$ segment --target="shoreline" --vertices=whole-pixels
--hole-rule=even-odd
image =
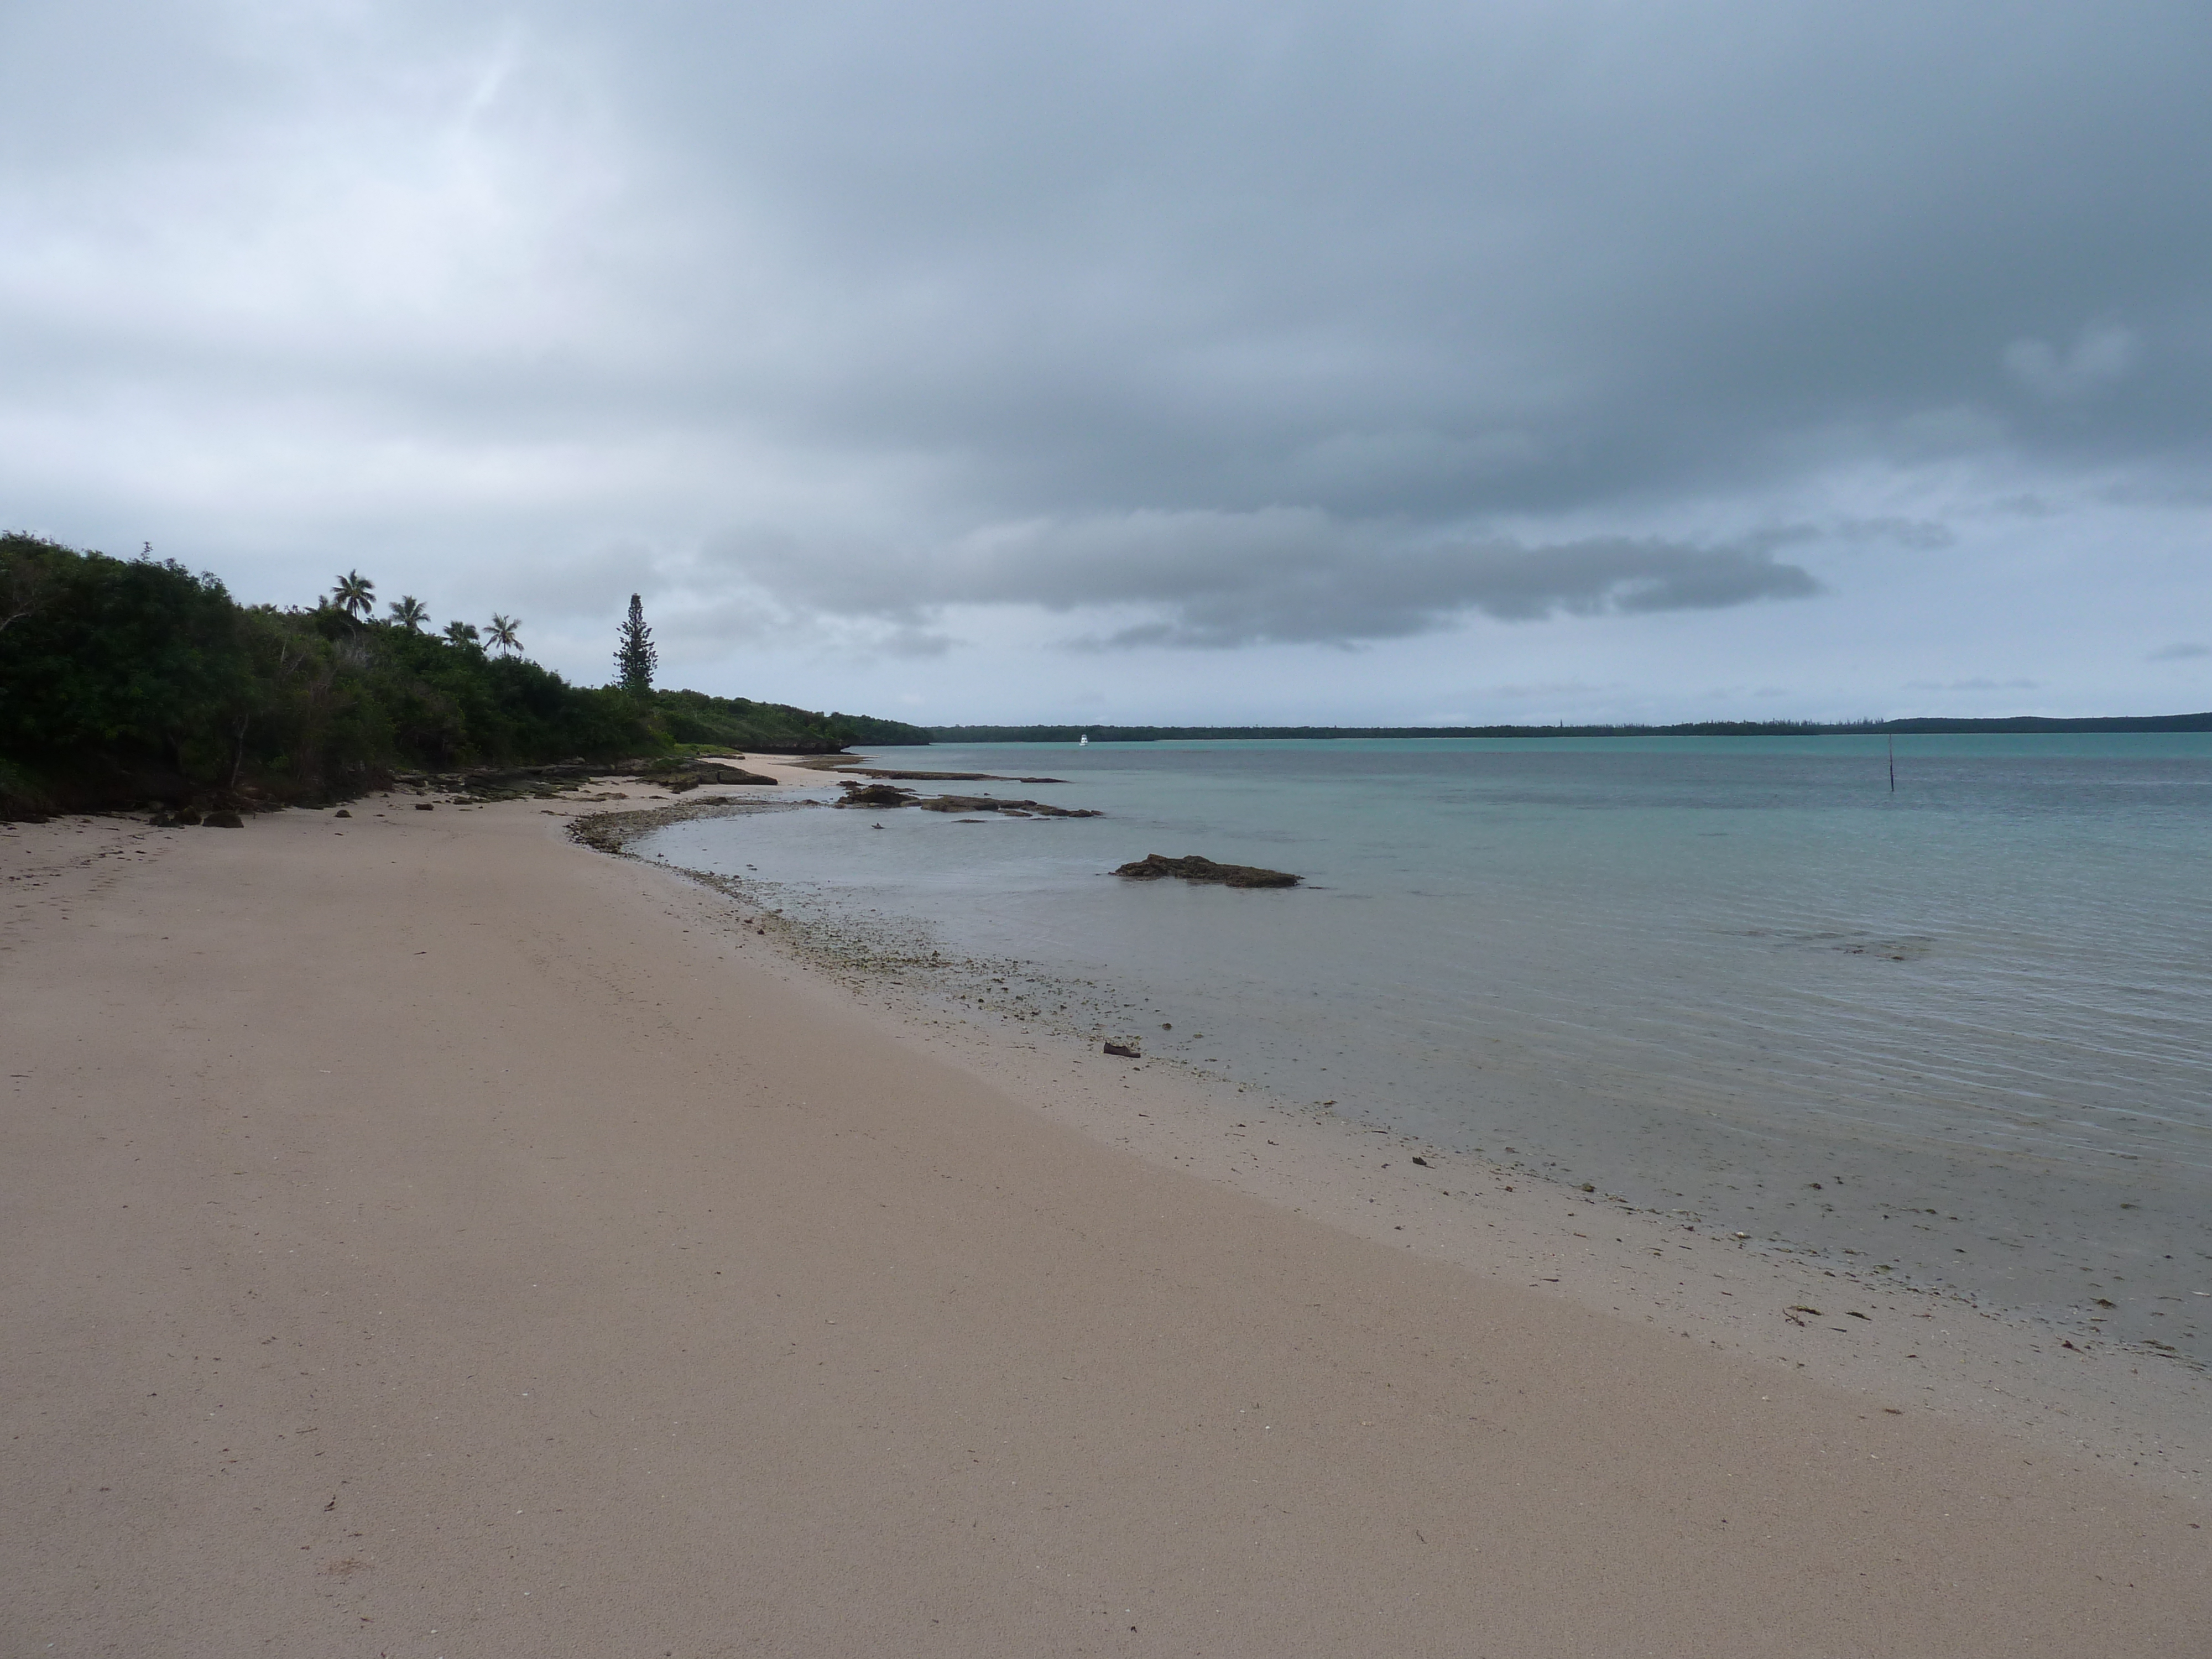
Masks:
[[[1909,809],[1802,759],[1738,761],[1677,800],[1650,756],[1515,767],[1480,757],[1280,761],[1207,752],[1066,759],[1069,788],[995,791],[1112,810],[1098,823],[943,830],[915,812],[856,813],[668,826],[639,852],[734,878],[893,980],[960,963],[956,1004],[1002,1007],[1218,1073],[1515,1167],[1752,1235],[1753,1243],[2049,1321],[2080,1349],[2136,1343],[2212,1366],[2212,1138],[2192,1036],[2212,1014],[2212,986],[2192,946],[2205,906],[2160,896],[2161,871],[2203,840],[2174,801],[2203,793],[2203,760],[2156,766],[2139,836],[2101,837],[2066,764],[1945,774]],[[1249,902],[1170,888],[1129,891],[1102,873],[1161,846],[1306,872],[1300,896]],[[2015,835],[2005,806],[2021,788],[2054,809]],[[981,750],[943,757],[945,764],[1008,771],[1002,755]],[[1570,805],[1637,804],[1664,807],[1653,820]],[[1811,814],[1771,811],[1770,783]]]
[[[2212,1496],[2212,1371],[2182,1354],[2098,1335],[2075,1322],[1867,1270],[1785,1239],[1758,1239],[1455,1148],[1268,1092],[1170,1057],[1120,1060],[1100,1054],[1096,1034],[957,1000],[953,982],[983,988],[1021,964],[954,962],[792,923],[779,909],[767,912],[800,970],[840,984],[860,1012],[924,1042],[934,1056],[1060,1110],[1097,1139],[1380,1243],[1569,1298],[1588,1308],[1665,1325],[1716,1351],[1787,1365],[1840,1387],[1871,1390],[2046,1447],[2083,1450],[2191,1496]],[[759,810],[760,802],[706,802],[606,815],[576,839],[602,853],[631,859],[758,914],[763,904],[741,878],[641,856],[628,848],[674,823]],[[1246,1127],[1264,1114],[1275,1139]],[[1839,1312],[1820,1307],[1841,1295],[1855,1303]]]
[[[520,802],[416,814],[398,800],[256,819],[242,834],[78,819],[9,830],[4,972],[25,1059],[9,1068],[10,1354],[8,1633],[26,1650],[560,1653],[614,1650],[1126,1653],[2179,1651],[2208,1613],[2199,1442],[2156,1443],[2164,1414],[2208,1421],[2201,1377],[2067,1354],[2075,1383],[2009,1323],[1852,1285],[1841,1309],[1731,1244],[1554,1191],[1332,1119],[1258,1109],[1158,1066],[1073,1053],[1011,1021],[1000,1043],[837,984],[768,935],[737,930],[727,896],[641,860],[600,858],[564,839],[566,811]],[[1761,1299],[1783,1295],[1847,1317],[1792,1326]]]

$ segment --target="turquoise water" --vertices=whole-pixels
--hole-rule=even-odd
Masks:
[[[2212,1359],[2212,737],[2165,735],[1900,738],[1893,793],[1882,738],[1463,740],[981,747],[885,752],[884,765],[1055,776],[1062,783],[945,785],[1099,809],[1097,820],[960,820],[918,811],[791,811],[677,825],[644,848],[678,864],[743,875],[794,915],[875,928],[973,962],[1047,1022],[1145,1038],[1148,1052],[1544,1174],[1784,1243]],[[1308,878],[1289,892],[1116,881],[1106,871],[1152,851],[1269,865]]]

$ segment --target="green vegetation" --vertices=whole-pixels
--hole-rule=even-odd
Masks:
[[[519,653],[519,621],[495,616],[488,653],[475,627],[455,622],[442,635],[426,631],[427,610],[410,595],[392,605],[390,620],[374,620],[374,584],[353,571],[311,609],[239,605],[216,576],[149,557],[119,559],[23,535],[0,535],[0,816],[156,802],[252,805],[343,799],[381,783],[394,769],[524,765],[578,757],[598,762],[706,746],[829,753],[852,743],[927,743],[928,734],[911,726],[688,692],[576,687]]]
[[[632,593],[625,622],[620,627],[615,659],[617,684],[634,696],[645,696],[651,692],[653,675],[658,666],[658,655],[650,629],[644,620],[641,595]]]
[[[1085,735],[1096,744],[1188,740],[1277,740],[1717,736],[1808,736],[1847,734],[2172,732],[2212,732],[2212,713],[2159,716],[1955,718],[1925,717],[1831,723],[1804,721],[1704,721],[1662,726],[1623,724],[1587,725],[1381,727],[1274,726],[1146,726],[1104,725],[958,726],[929,728],[932,739],[949,743],[1073,743]]]
[[[854,744],[875,746],[925,744],[933,740],[927,730],[898,721],[833,712],[826,715],[785,705],[714,696],[691,690],[659,690],[650,695],[657,724],[672,743],[702,749],[732,749],[795,753],[833,753]]]

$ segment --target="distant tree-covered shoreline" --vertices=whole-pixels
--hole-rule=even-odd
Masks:
[[[577,686],[519,653],[516,620],[494,617],[489,649],[474,625],[455,622],[442,634],[423,631],[428,612],[411,595],[391,605],[391,618],[374,617],[374,584],[349,571],[330,595],[307,608],[239,605],[216,576],[148,556],[125,560],[14,533],[0,536],[0,816],[152,803],[217,802],[240,807],[343,799],[380,784],[394,769],[619,759],[698,745],[791,752],[833,752],[851,744],[927,744],[927,733],[907,724],[690,692]]]
[[[1542,738],[1616,737],[1777,736],[2135,732],[2212,732],[2212,712],[2175,715],[2063,718],[2027,716],[1992,718],[1919,717],[1847,722],[1773,721],[1704,721],[1663,725],[1620,724],[1458,726],[1161,726],[1109,725],[947,726],[927,728],[933,740],[945,743],[1073,743],[1086,736],[1092,743],[1176,741],[1467,738]]]

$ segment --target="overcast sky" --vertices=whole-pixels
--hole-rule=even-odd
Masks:
[[[927,720],[1455,721],[2185,711],[2212,708],[2212,16],[2203,0],[1985,4],[1660,0],[1060,0],[377,3],[377,0],[12,0],[0,10],[0,526],[216,569],[244,599],[305,603],[351,567],[447,619],[518,612],[532,655],[597,684],[630,592],[642,592],[669,684]]]

